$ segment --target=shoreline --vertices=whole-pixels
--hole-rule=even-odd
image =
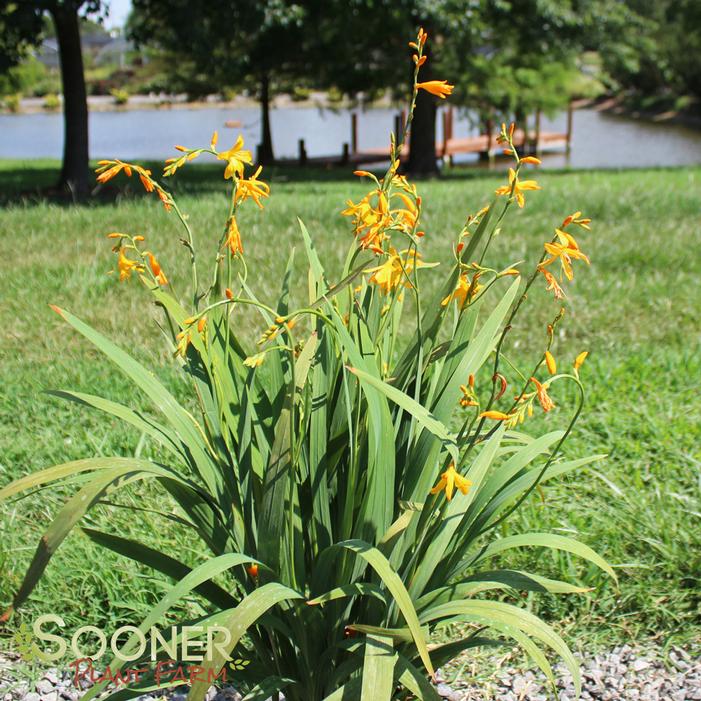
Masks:
[[[187,95],[138,94],[129,97],[129,101],[122,105],[116,104],[114,98],[108,95],[87,96],[89,113],[104,112],[118,112],[224,109],[260,109],[260,103],[250,96],[239,95],[228,101],[216,95],[188,102]],[[694,131],[701,131],[701,114],[680,110],[644,110],[632,108],[619,97],[609,95],[591,99],[585,98],[572,101],[574,110],[589,109],[611,115],[654,124],[681,126]],[[337,102],[329,100],[327,92],[313,90],[305,100],[294,99],[288,94],[278,95],[271,102],[271,109],[310,109],[337,111],[357,109],[363,111],[374,109],[401,109],[402,103],[385,96],[372,102],[354,101],[346,99]],[[62,102],[57,108],[47,109],[44,105],[45,97],[22,98],[19,110],[14,112],[4,107],[0,107],[0,114],[17,117],[39,114],[59,114],[62,110]]]
[[[151,110],[193,110],[216,109],[252,109],[260,110],[260,104],[256,99],[243,95],[238,96],[230,100],[224,100],[220,96],[212,95],[203,99],[188,101],[186,95],[142,94],[130,96],[128,102],[122,105],[116,104],[113,96],[88,96],[87,100],[89,112],[123,112]],[[322,110],[341,110],[356,109],[363,110],[381,108],[389,109],[393,108],[400,109],[400,103],[392,101],[388,96],[366,103],[344,99],[338,102],[329,100],[326,92],[311,92],[308,98],[302,100],[294,99],[289,95],[278,95],[271,102],[271,109],[283,109],[314,108]],[[44,106],[45,98],[41,97],[22,98],[19,110],[13,112],[5,108],[0,108],[0,114],[11,116],[21,116],[37,114],[59,114],[62,110],[62,99],[59,95],[59,103],[56,108],[48,109]]]
[[[574,102],[574,109],[590,109],[607,114],[629,119],[661,125],[668,125],[681,126],[696,131],[701,131],[701,116],[687,111],[673,110],[656,111],[635,109],[625,104],[622,98],[611,96],[599,97],[601,98],[579,100]]]

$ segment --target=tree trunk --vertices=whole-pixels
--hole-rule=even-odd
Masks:
[[[78,199],[84,198],[89,191],[88,112],[78,15],[72,3],[55,3],[51,10],[59,46],[64,109],[64,144],[63,161],[59,184],[60,188],[67,189]]]
[[[438,168],[436,154],[436,130],[437,98],[423,90],[419,90],[417,97],[411,128],[407,172],[415,176],[425,177],[438,174]],[[425,82],[433,79],[430,57],[420,72],[420,82]]]
[[[264,74],[261,78],[261,93],[260,97],[261,109],[261,141],[258,148],[258,162],[265,165],[270,164],[274,161],[274,156],[270,120],[270,88],[268,75]]]

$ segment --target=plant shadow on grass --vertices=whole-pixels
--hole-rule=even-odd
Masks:
[[[56,160],[39,159],[35,160],[12,160],[0,161],[0,208],[16,205],[28,206],[49,202],[53,204],[69,206],[77,204],[69,192],[59,190],[56,186],[60,172],[60,164]],[[354,181],[353,167],[339,165],[325,168],[316,166],[301,167],[290,164],[268,166],[265,170],[265,180],[271,183],[349,183]],[[203,195],[221,192],[222,163],[197,163],[180,170],[174,178],[156,178],[175,194]],[[86,206],[110,205],[124,198],[147,197],[137,180],[119,176],[107,184],[101,185],[95,182],[91,197],[81,205]],[[499,160],[495,166],[460,166],[444,168],[440,174],[430,180],[441,182],[470,181],[500,177],[510,163]],[[569,175],[573,173],[620,173],[630,169],[571,169],[563,168],[543,171],[549,176]],[[159,161],[144,161],[143,165],[155,174],[162,173],[163,164]],[[370,166],[370,170],[380,176],[385,172],[384,167]],[[644,170],[671,171],[680,169],[672,167],[645,168]],[[91,163],[92,170],[96,167],[96,163]]]

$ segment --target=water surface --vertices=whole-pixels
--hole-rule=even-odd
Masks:
[[[193,147],[207,144],[214,129],[220,131],[220,146],[226,147],[241,130],[249,145],[257,143],[260,136],[260,112],[254,107],[233,109],[213,107],[193,109],[127,110],[90,113],[90,151],[93,158],[119,157],[128,160],[165,158],[172,155],[175,143]],[[591,109],[575,111],[571,154],[549,154],[544,160],[544,167],[607,168],[701,164],[701,133],[681,126],[656,124],[610,115]],[[299,139],[304,139],[309,157],[340,154],[343,142],[350,142],[350,113],[346,110],[336,111],[311,107],[273,109],[271,119],[276,157],[297,157]],[[61,158],[63,131],[62,114],[0,115],[0,158]],[[394,123],[395,110],[378,108],[358,112],[358,149],[385,146]],[[454,133],[455,138],[477,134],[476,130],[467,119],[456,115]],[[543,130],[565,132],[566,117],[564,113],[552,120],[543,119]],[[223,126],[227,120],[239,120],[241,129],[230,129]],[[458,162],[476,161],[475,155],[457,157]],[[438,140],[442,138],[440,114],[437,123]]]

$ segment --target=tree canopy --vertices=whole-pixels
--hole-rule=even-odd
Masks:
[[[106,4],[99,0],[0,0],[0,70],[7,70],[16,65],[26,54],[30,47],[38,44],[42,40],[46,14],[50,16],[54,26],[59,47],[64,103],[64,152],[59,187],[68,190],[77,198],[83,198],[89,190],[88,171],[89,164],[88,141],[88,112],[80,32],[80,16],[94,15],[100,17],[106,10]]]

